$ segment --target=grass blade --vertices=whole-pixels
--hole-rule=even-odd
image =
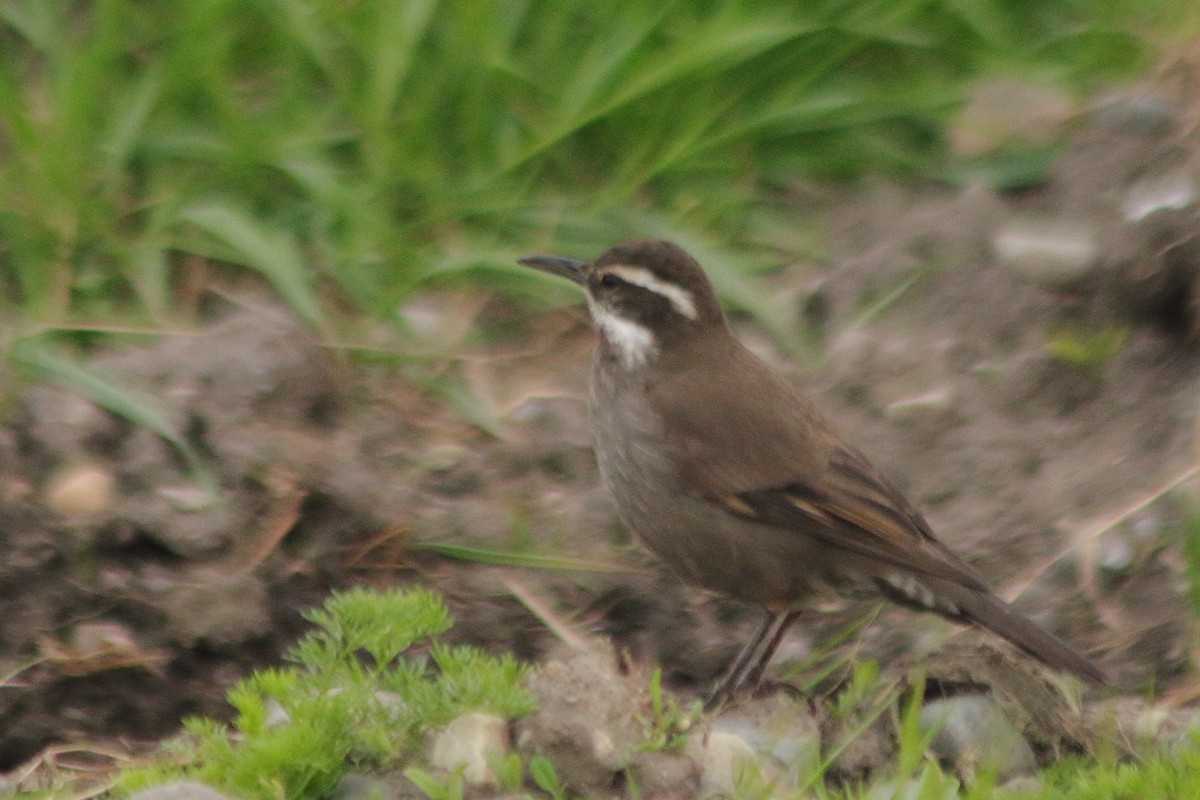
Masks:
[[[196,451],[171,423],[152,398],[113,383],[53,352],[41,335],[18,340],[10,347],[10,358],[15,367],[32,378],[44,380],[84,396],[100,407],[116,415],[151,431],[175,448],[188,467],[193,478],[209,492],[211,498],[215,500],[217,482]]]

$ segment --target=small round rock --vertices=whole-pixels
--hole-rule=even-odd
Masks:
[[[919,726],[925,736],[935,730],[929,749],[943,761],[953,765],[957,771],[969,773],[979,766],[986,766],[993,771],[998,781],[1003,782],[1021,775],[1032,774],[1036,769],[1036,759],[1029,744],[992,698],[983,694],[964,694],[930,702],[923,707],[919,716]]]
[[[471,712],[455,718],[434,736],[430,765],[436,769],[449,772],[462,767],[464,784],[474,787],[496,787],[498,782],[488,763],[488,758],[507,755],[509,748],[509,735],[506,721],[499,716],[477,712]]]
[[[132,795],[129,800],[231,800],[228,796],[223,794],[200,782],[188,780],[181,780],[166,783],[143,790]]]
[[[81,463],[66,466],[50,479],[45,491],[45,504],[53,512],[67,518],[89,517],[108,509],[112,504],[115,493],[115,480],[111,471],[92,464]]]

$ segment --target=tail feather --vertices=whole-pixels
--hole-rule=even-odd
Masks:
[[[1041,627],[993,594],[949,581],[933,578],[925,578],[924,582],[944,607],[930,609],[947,616],[979,625],[1004,638],[1051,668],[1070,672],[1098,684],[1107,683],[1105,673],[1094,663],[1057,637]]]

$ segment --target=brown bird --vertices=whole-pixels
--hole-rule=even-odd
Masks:
[[[744,347],[729,330],[711,285],[699,264],[679,247],[666,241],[636,240],[615,245],[591,262],[541,254],[520,259],[521,264],[570,279],[583,288],[600,338],[590,376],[590,406],[601,478],[614,497],[619,517],[652,552],[690,583],[767,609],[767,618],[710,698],[710,707],[758,680],[799,608],[815,595],[873,590],[898,603],[993,631],[1049,666],[1101,683],[1105,677],[1097,666],[994,595],[977,572],[936,539],[927,522],[890,479],[844,438],[799,389],[787,381]]]

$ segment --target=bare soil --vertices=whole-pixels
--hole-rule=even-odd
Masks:
[[[457,620],[451,637],[536,661],[556,645],[563,625],[612,638],[633,663],[662,665],[668,685],[685,695],[705,689],[757,623],[757,612],[684,586],[639,549],[617,523],[596,476],[582,394],[593,333],[580,307],[531,318],[509,300],[466,291],[430,293],[404,309],[426,354],[370,359],[327,345],[277,311],[222,301],[200,332],[105,348],[91,357],[87,368],[151,401],[192,446],[220,489],[210,498],[171,443],[63,388],[6,380],[0,444],[0,676],[0,772],[12,769],[54,742],[151,741],[174,732],[185,714],[228,715],[223,694],[239,677],[277,659],[305,628],[300,613],[338,586],[420,583],[443,591]],[[1135,218],[1129,204],[1158,183],[1200,186],[1200,170],[1182,122],[1128,100],[1079,121],[1047,182],[1017,192],[876,183],[848,188],[793,186],[796,214],[818,231],[828,256],[793,259],[761,284],[792,307],[816,354],[802,367],[778,351],[750,319],[732,319],[743,338],[809,389],[847,435],[901,483],[943,538],[1036,620],[1094,656],[1115,678],[1111,693],[1190,698],[1197,688],[1184,540],[1196,531],[1195,438],[1200,400],[1200,209],[1195,196]],[[937,619],[887,608],[847,646],[895,671],[940,652],[956,628]],[[780,649],[779,664],[811,654],[865,608],[841,601],[805,616]],[[1014,259],[1003,252],[1001,236],[1032,220],[1049,245],[1090,243],[1092,253],[1064,279],[1060,255]],[[446,544],[571,557],[575,568],[502,568],[430,546]],[[1096,355],[1108,335],[1118,342],[1110,356]],[[992,645],[964,635],[967,649]]]

